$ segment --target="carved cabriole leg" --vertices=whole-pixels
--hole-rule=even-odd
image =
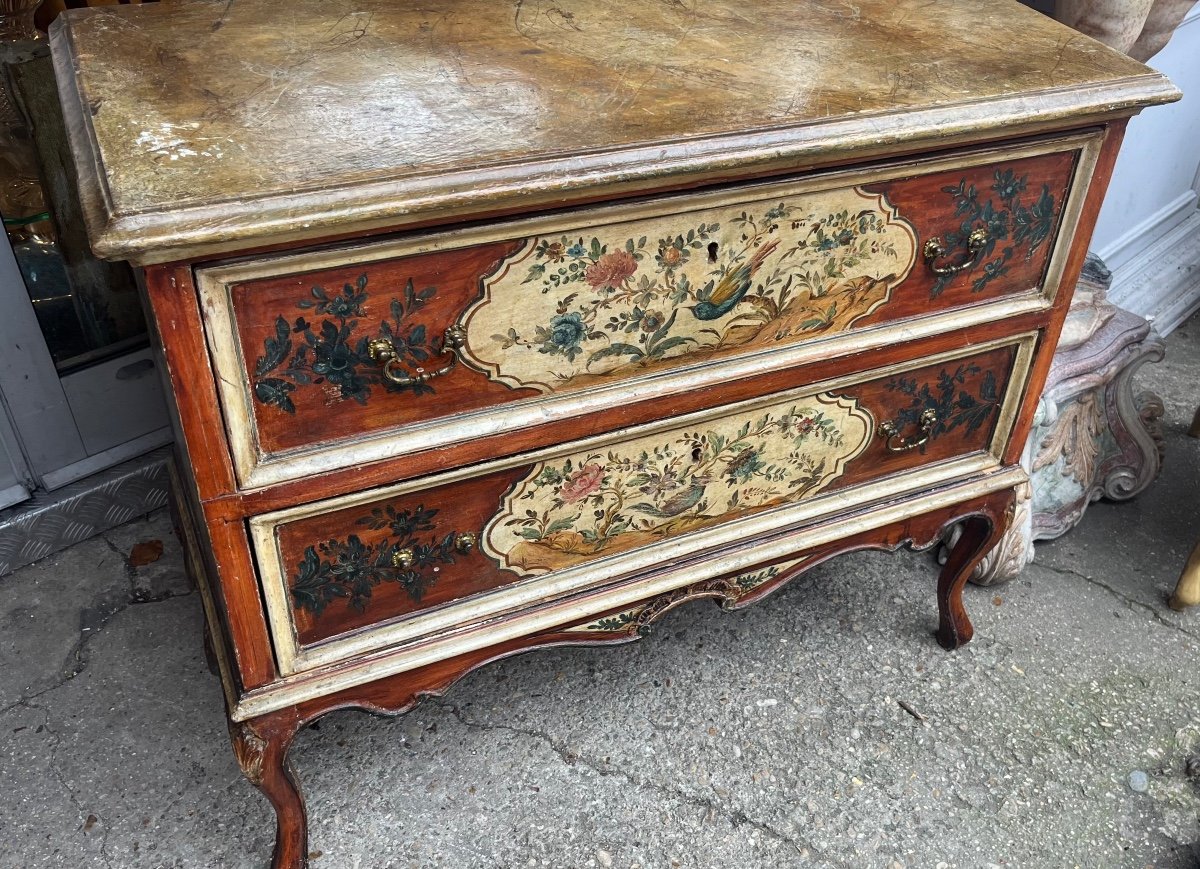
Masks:
[[[277,831],[271,869],[307,869],[307,819],[304,801],[293,770],[286,756],[300,724],[294,712],[286,710],[244,722],[230,722],[230,732],[235,755],[245,777],[269,799],[276,813]]]
[[[962,520],[962,533],[949,553],[938,580],[939,626],[936,639],[944,649],[953,650],[970,641],[973,635],[973,629],[962,602],[962,590],[979,563],[1001,540],[1012,522],[1016,494],[1010,491],[992,502],[979,513]]]

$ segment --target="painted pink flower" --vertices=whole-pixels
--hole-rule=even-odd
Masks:
[[[637,260],[627,250],[618,250],[602,256],[588,267],[585,273],[585,280],[594,288],[600,288],[604,287],[617,288],[636,272],[638,265]]]
[[[563,484],[559,494],[566,503],[576,502],[595,492],[601,485],[604,475],[604,467],[597,464],[590,464],[581,468],[571,475]]]

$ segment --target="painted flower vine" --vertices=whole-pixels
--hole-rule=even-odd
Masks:
[[[341,397],[365,405],[375,385],[391,392],[407,390],[419,394],[435,391],[427,382],[399,385],[383,377],[380,368],[370,358],[367,347],[372,338],[389,338],[400,360],[421,364],[442,351],[429,340],[425,324],[411,322],[411,317],[436,295],[435,286],[417,290],[410,278],[399,296],[391,299],[388,305],[390,317],[379,321],[373,334],[359,330],[359,318],[367,317],[368,277],[364,273],[352,284],[347,282],[340,292],[331,292],[321,286],[313,286],[308,297],[296,301],[296,308],[322,317],[317,323],[302,315],[290,319],[278,314],[274,324],[274,334],[264,339],[264,353],[255,361],[253,391],[257,401],[295,414],[294,394],[298,386],[329,384]]]
[[[638,617],[654,604],[644,604],[639,606],[598,618],[594,621],[569,629],[578,632],[601,632],[608,633],[625,631],[638,624]],[[740,574],[732,579],[731,586],[739,598],[778,576],[786,569],[798,563],[801,559],[778,565],[774,565],[760,570]]]
[[[881,200],[848,188],[802,204],[779,202],[760,211],[711,211],[725,222],[703,220],[681,232],[613,237],[564,236],[534,240],[521,281],[554,298],[552,312],[526,326],[507,324],[490,335],[495,350],[481,352],[491,362],[516,348],[550,357],[551,379],[559,383],[584,375],[598,375],[629,365],[649,366],[679,354],[757,342],[772,342],[794,334],[817,333],[854,321],[883,301],[900,274],[908,271],[915,243],[908,228],[892,220]],[[664,221],[640,224],[653,231]],[[815,211],[811,206],[830,206],[828,211]]]
[[[457,551],[455,547],[456,532],[422,537],[417,535],[434,530],[433,520],[439,511],[419,505],[411,509],[398,510],[389,505],[358,519],[356,524],[375,531],[387,529],[388,535],[374,542],[367,543],[354,533],[343,539],[334,538],[306,548],[291,582],[291,595],[295,607],[318,618],[333,600],[345,599],[349,606],[360,612],[366,609],[374,588],[382,583],[396,583],[402,586],[413,601],[419,602],[437,576],[436,565],[454,563]],[[410,550],[412,558],[406,566],[398,566],[393,559],[403,549]]]
[[[868,436],[869,420],[848,405],[812,403],[759,412],[756,416],[723,421],[727,425],[680,433],[645,445],[568,457],[554,464],[542,464],[515,492],[503,522],[510,543],[491,541],[497,551],[537,549],[539,563],[554,562],[556,553],[568,556],[564,563],[612,549],[617,551],[657,538],[687,531],[782,503],[799,500],[831,479]]]
[[[1028,175],[1017,177],[1013,169],[997,169],[989,189],[993,195],[985,199],[979,189],[964,178],[956,185],[942,188],[943,192],[953,197],[956,217],[961,219],[959,230],[946,234],[945,243],[950,250],[965,249],[968,237],[977,228],[987,229],[987,241],[978,256],[978,265],[968,271],[974,278],[971,287],[973,292],[981,292],[991,282],[1007,273],[1009,262],[1023,250],[1026,261],[1031,260],[1041,246],[1051,237],[1056,217],[1056,205],[1049,184],[1045,184],[1030,204],[1027,199]],[[953,279],[955,275],[939,275],[932,286],[931,297],[938,297]],[[996,254],[1001,242],[1009,242],[1002,246]]]
[[[975,363],[965,363],[950,369],[942,369],[933,384],[926,382],[920,383],[914,378],[901,376],[888,381],[886,389],[910,397],[910,404],[897,412],[895,419],[898,428],[914,430],[921,426],[921,415],[929,409],[936,413],[937,421],[930,430],[930,437],[936,437],[963,426],[968,434],[975,432],[993,418],[1001,403],[995,375],[991,370],[984,371]],[[968,390],[968,381],[973,381],[982,371],[983,375],[974,394]]]

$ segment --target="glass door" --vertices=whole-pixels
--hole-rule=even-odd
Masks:
[[[51,64],[43,35],[33,24],[39,0],[0,0],[0,56],[5,73],[0,82],[0,210],[6,241],[0,246],[0,395],[6,420],[0,421],[0,505],[33,488],[54,489],[170,441],[167,414],[148,338],[134,275],[127,265],[101,262],[89,251],[75,192],[74,169],[66,143]]]

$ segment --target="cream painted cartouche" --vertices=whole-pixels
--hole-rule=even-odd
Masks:
[[[575,453],[557,461],[540,463],[511,491],[483,534],[483,547],[501,566],[523,574],[538,573],[582,563],[603,554],[622,551],[813,496],[843,473],[846,464],[863,452],[874,430],[873,419],[852,399],[823,393],[723,417],[707,423],[629,440],[606,449]]]
[[[578,385],[605,375],[622,375],[664,367],[674,357],[695,357],[734,347],[751,348],[843,331],[881,306],[916,263],[917,233],[882,196],[845,186],[793,198],[714,208],[604,227],[597,232],[569,231],[531,238],[484,283],[483,297],[464,317],[468,360],[493,378],[513,387],[533,386],[547,392]]]

